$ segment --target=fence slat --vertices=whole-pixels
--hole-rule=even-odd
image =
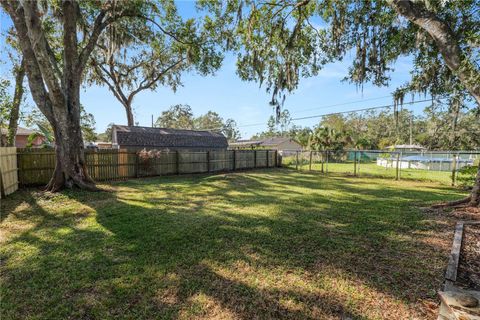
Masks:
[[[18,179],[17,160],[17,156],[16,147],[1,147],[0,150],[0,198],[4,196],[8,195],[12,193],[18,189]]]
[[[88,172],[95,181],[108,181],[151,176],[200,173],[230,171],[277,166],[277,153],[266,150],[226,150],[196,151],[180,150],[172,152],[164,151],[156,151],[146,158],[138,153],[124,149],[107,149],[105,150],[85,150],[85,156]],[[16,166],[18,160],[18,175],[17,184],[24,185],[40,185],[48,183],[54,171],[56,158],[54,150],[36,149],[17,149],[13,156]]]

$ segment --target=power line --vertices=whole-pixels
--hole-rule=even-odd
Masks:
[[[326,116],[342,114],[347,113],[351,113],[378,109],[391,108],[395,106],[393,103],[388,105],[377,106],[351,110],[343,111],[318,115],[315,115],[303,117],[291,118],[290,121],[294,121],[318,118]],[[400,104],[400,106],[416,104],[426,102],[431,102],[433,99],[425,99],[423,100],[413,101]],[[241,125],[236,126],[239,128],[256,126],[265,125],[265,121],[261,123],[257,123]],[[202,129],[205,130],[220,130],[225,127],[218,127],[216,128]],[[447,98],[438,98],[435,100],[443,100]]]
[[[306,119],[317,118],[332,115],[336,115],[345,113],[349,113],[365,111],[379,109],[386,108],[390,108],[396,106],[393,104],[388,104],[390,105],[386,105],[371,107],[353,110],[338,112],[325,114],[309,116],[296,118],[292,118],[291,121],[303,120]],[[400,106],[407,105],[411,105],[419,103],[427,102],[431,102],[433,100],[429,99],[425,99],[425,100],[414,101],[400,104]],[[440,98],[436,100],[442,100],[447,98]]]
[[[333,107],[348,105],[353,104],[360,103],[368,101],[380,100],[381,99],[390,98],[393,96],[389,95],[385,95],[387,96],[383,96],[374,98],[364,99],[353,101],[341,103],[334,104],[321,106],[307,109],[303,109],[297,110],[296,111],[297,114],[314,110],[323,109],[327,109]]]

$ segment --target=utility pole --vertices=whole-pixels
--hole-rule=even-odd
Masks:
[[[151,116],[151,126],[153,129],[154,126],[154,122],[153,113]]]

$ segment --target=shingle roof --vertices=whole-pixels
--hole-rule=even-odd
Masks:
[[[29,129],[21,127],[18,127],[17,130],[16,135],[21,136],[28,136],[31,134],[35,133],[36,131]],[[7,128],[1,128],[1,134],[7,134],[8,130]]]
[[[113,127],[112,134],[116,135],[116,143],[121,146],[140,147],[163,148],[227,148],[228,145],[227,140],[223,134],[215,132],[165,128],[159,128],[132,126],[127,126],[115,125]]]
[[[230,143],[231,146],[253,145],[266,146],[264,147],[272,146],[276,146],[280,144],[285,142],[289,142],[292,138],[284,137],[271,137],[273,138],[269,138],[257,140],[239,140],[235,142]]]

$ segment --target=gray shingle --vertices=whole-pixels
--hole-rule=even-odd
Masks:
[[[126,147],[165,148],[184,148],[207,149],[216,149],[220,148],[225,149],[228,147],[227,139],[220,133],[208,131],[187,130],[181,129],[160,128],[142,127],[134,126],[130,127],[126,126],[115,125],[112,131],[115,136],[116,133],[116,143],[122,147]]]

